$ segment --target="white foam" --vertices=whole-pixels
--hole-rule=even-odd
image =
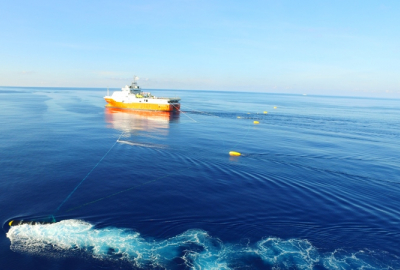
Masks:
[[[155,148],[164,149],[168,147],[165,145],[156,144],[148,143],[141,143],[133,142],[125,140],[117,140],[117,142],[134,146],[144,147],[151,148]]]
[[[25,224],[11,227],[7,235],[11,242],[11,249],[15,251],[52,256],[56,255],[61,256],[75,255],[81,253],[100,259],[119,260],[124,260],[140,268],[160,267],[170,269],[177,267],[173,259],[178,259],[190,269],[227,269],[248,268],[251,258],[259,258],[268,268],[281,269],[311,269],[315,268],[338,269],[394,269],[399,266],[399,261],[383,262],[370,252],[359,251],[355,253],[350,253],[343,251],[338,251],[322,254],[307,240],[293,239],[285,240],[270,237],[261,240],[254,245],[224,244],[217,238],[210,237],[207,232],[200,230],[190,230],[171,238],[159,241],[145,239],[138,233],[127,229],[111,228],[96,229],[92,224],[78,220],[65,220],[53,224],[35,225]]]
[[[312,269],[315,264],[319,262],[320,256],[317,250],[312,245],[309,241],[296,239],[284,240],[277,238],[269,238],[261,240],[257,244],[256,249],[253,249],[253,252],[257,254],[266,262],[270,265],[279,265],[287,269],[291,268],[304,269]]]

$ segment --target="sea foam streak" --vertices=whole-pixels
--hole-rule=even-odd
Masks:
[[[65,220],[53,224],[35,225],[26,224],[11,227],[7,235],[11,242],[11,250],[36,254],[57,254],[64,256],[77,251],[98,259],[125,260],[137,267],[147,269],[153,267],[170,269],[181,268],[200,269],[229,269],[258,268],[255,265],[251,266],[251,261],[260,261],[262,268],[301,269],[323,268],[328,269],[394,269],[399,267],[398,259],[384,262],[371,252],[361,251],[354,253],[339,251],[322,254],[308,241],[296,239],[284,240],[277,238],[266,238],[261,240],[254,245],[244,245],[223,244],[219,239],[211,237],[203,230],[189,230],[179,235],[162,241],[146,240],[138,233],[127,229],[109,228],[96,229],[92,224],[78,220]]]
[[[117,140],[117,142],[125,144],[128,144],[133,146],[137,146],[151,148],[158,148],[162,149],[167,148],[167,147],[168,146],[159,144],[145,143],[141,143],[135,142],[124,140]]]

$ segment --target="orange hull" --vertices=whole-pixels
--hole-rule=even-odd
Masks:
[[[105,99],[108,104],[105,106],[110,107],[126,109],[143,110],[164,111],[179,111],[180,109],[180,104],[173,105],[171,104],[161,104],[141,103],[128,103],[118,102],[112,99]]]
[[[174,117],[179,116],[179,111],[175,112],[178,114],[173,113],[172,115],[170,111],[160,111],[140,110],[128,110],[109,106],[107,103],[105,111],[108,114],[119,114],[117,113],[131,114],[148,118],[156,118],[163,119],[167,120],[171,118],[171,115],[176,116]]]

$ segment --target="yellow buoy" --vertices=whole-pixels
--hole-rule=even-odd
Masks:
[[[274,108],[275,109],[277,109],[276,105]]]
[[[241,153],[233,151],[230,151],[229,154],[231,156],[241,156]]]
[[[269,112],[265,111],[264,110],[264,114],[267,114]]]
[[[236,118],[240,119],[242,117],[239,116]]]
[[[254,124],[259,124],[259,121],[254,121]]]

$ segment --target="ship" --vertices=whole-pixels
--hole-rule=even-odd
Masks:
[[[149,92],[143,92],[141,88],[137,85],[137,78],[135,75],[133,81],[130,86],[126,85],[125,87],[121,88],[121,91],[114,91],[110,97],[109,92],[104,98],[107,103],[106,107],[125,109],[141,110],[160,111],[180,111],[180,98],[178,97],[168,98],[170,97],[157,97],[153,95]]]

